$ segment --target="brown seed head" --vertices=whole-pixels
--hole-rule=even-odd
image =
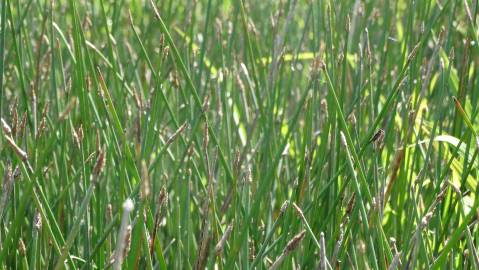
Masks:
[[[296,203],[293,202],[293,206],[297,215],[302,219],[304,219],[305,218],[303,212],[296,204]]]
[[[300,233],[296,235],[289,241],[287,245],[283,251],[283,253],[287,254],[292,252],[293,251],[297,248],[304,237],[306,232],[306,230],[304,230],[300,232]]]
[[[18,251],[19,253],[22,257],[26,255],[26,248],[24,243],[22,239],[20,239],[18,245]]]
[[[166,206],[166,204],[168,200],[168,192],[167,192],[165,187],[162,187],[160,191],[160,193],[158,197],[158,207],[160,208],[164,206]]]
[[[102,171],[105,165],[105,151],[100,151],[92,173],[93,173],[94,176],[98,176]]]

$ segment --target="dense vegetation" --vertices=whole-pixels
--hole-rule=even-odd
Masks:
[[[479,46],[477,22],[478,2],[473,0],[380,0],[182,1],[94,0],[88,1],[2,0],[0,16],[0,113],[2,118],[0,136],[0,269],[318,269],[479,269],[478,152]]]

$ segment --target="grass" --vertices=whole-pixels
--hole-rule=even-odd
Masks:
[[[477,19],[478,1],[466,0],[270,1],[133,1],[59,1],[5,0],[1,2],[0,63],[0,173],[2,184],[0,199],[0,269],[442,269],[479,269],[478,180],[479,125],[477,119],[479,101],[477,64],[479,60]]]

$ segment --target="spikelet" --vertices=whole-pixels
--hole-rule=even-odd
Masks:
[[[218,257],[221,254],[228,239],[232,231],[233,227],[233,223],[232,221],[227,227],[223,235],[220,240],[215,247],[215,253]]]
[[[100,151],[100,153],[99,153],[94,167],[92,173],[95,176],[97,176],[102,172],[105,165],[105,151]]]
[[[17,134],[19,138],[20,139],[25,133],[26,128],[27,114],[25,111],[22,116],[22,119],[19,125],[19,132]]]
[[[26,254],[26,247],[24,243],[23,239],[20,239],[18,245],[18,251],[20,255],[20,256],[24,257]]]
[[[68,116],[75,106],[77,102],[77,98],[74,96],[73,96],[68,103],[63,111],[60,113],[59,118],[60,122],[64,121]]]
[[[306,231],[304,230],[298,234],[293,237],[287,244],[282,253],[275,261],[271,266],[269,269],[272,270],[278,269],[279,267],[287,256],[295,250],[299,245],[303,239],[305,235]]]
[[[39,211],[37,209],[34,216],[34,220],[33,225],[35,230],[40,231],[42,227],[42,218]]]
[[[17,109],[18,103],[17,99],[16,99],[12,106],[11,110],[12,122],[12,136],[15,137],[16,137],[18,130],[18,113]]]
[[[169,146],[188,126],[189,125],[185,122],[168,138],[165,144],[165,147]]]
[[[293,206],[297,215],[303,220],[305,220],[305,217],[302,210],[296,205],[297,204],[293,202]]]
[[[36,140],[38,140],[42,135],[45,131],[46,127],[46,118],[48,111],[49,106],[48,103],[47,103],[44,108],[43,113],[42,111],[42,116],[41,121],[36,133]]]
[[[332,258],[331,263],[332,263],[332,267],[336,268],[338,265],[337,259],[344,240],[344,227],[342,223],[340,226],[339,236],[334,249]]]

